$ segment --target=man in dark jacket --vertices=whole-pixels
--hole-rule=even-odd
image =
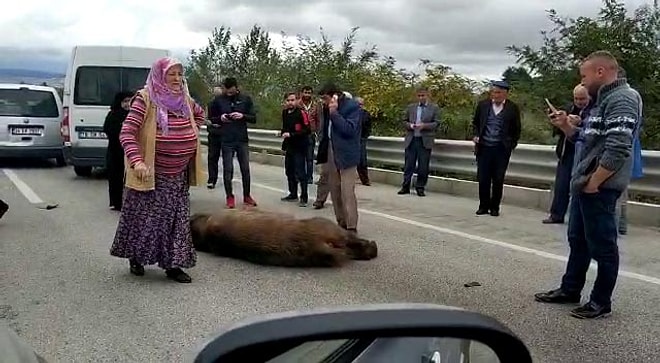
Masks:
[[[329,187],[335,214],[338,224],[349,231],[356,232],[358,219],[357,200],[355,193],[355,187],[357,175],[357,166],[360,160],[360,136],[361,132],[360,117],[360,108],[356,101],[347,97],[335,84],[327,84],[320,90],[319,94],[328,108],[328,117],[323,119],[320,130],[320,142],[316,160],[327,170]]]
[[[221,119],[220,121],[221,115],[216,113],[217,109],[212,106],[223,93],[222,85],[216,85],[214,88],[214,99],[209,103],[207,112],[208,118],[207,124],[208,136],[208,180],[207,185],[208,189],[214,189],[218,178],[218,167],[221,154],[221,137],[220,133]]]
[[[476,215],[482,215],[489,213],[493,216],[499,216],[500,207],[503,191],[504,180],[512,151],[516,148],[521,134],[521,119],[519,107],[513,102],[507,99],[509,87],[508,83],[501,81],[494,81],[490,91],[490,98],[482,101],[477,105],[473,119],[473,141],[475,145],[475,152],[477,159],[477,176],[479,184],[479,195],[480,203]]]
[[[232,183],[233,175],[233,157],[235,153],[239,163],[243,189],[243,200],[245,205],[257,206],[250,193],[250,180],[249,157],[247,123],[256,124],[256,115],[252,99],[248,96],[240,93],[236,78],[228,77],[223,82],[223,94],[215,99],[208,112],[213,115],[219,115],[219,127],[223,164],[223,179],[226,196],[227,208],[235,208],[235,200]]]
[[[559,136],[556,147],[556,152],[558,159],[554,184],[553,197],[552,204],[550,210],[550,216],[543,221],[544,224],[560,224],[564,223],[564,219],[569,205],[571,171],[573,167],[575,152],[575,144],[567,140],[563,132],[556,127],[553,127],[553,136]],[[574,88],[573,95],[573,102],[565,108],[567,114],[582,117],[584,116],[583,112],[589,103],[590,97],[586,88],[582,85],[578,85]]]

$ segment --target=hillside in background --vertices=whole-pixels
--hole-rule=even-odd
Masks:
[[[64,82],[65,74],[36,70],[24,69],[7,68],[0,68],[0,83],[18,83],[35,84],[39,85],[45,82],[47,85],[55,87],[62,87]]]

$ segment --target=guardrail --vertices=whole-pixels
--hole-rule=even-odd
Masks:
[[[549,189],[554,180],[557,161],[553,145],[519,144],[512,156],[506,178],[508,184],[544,189]],[[433,175],[446,176],[469,180],[476,180],[476,162],[473,152],[473,145],[471,141],[437,139],[433,150],[430,166]],[[368,157],[370,166],[401,171],[404,163],[403,144],[403,137],[370,137],[368,144]],[[657,203],[660,196],[660,151],[643,150],[644,176],[638,180],[633,181],[629,189],[632,195],[639,199]],[[277,137],[278,130],[249,129],[250,147],[251,151],[264,152],[271,154],[281,154],[281,138]],[[206,127],[202,126],[202,142],[206,143]]]

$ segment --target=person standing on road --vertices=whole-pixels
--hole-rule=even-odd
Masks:
[[[241,175],[243,191],[243,201],[245,205],[252,206],[258,205],[251,196],[251,188],[247,123],[256,124],[256,115],[252,99],[247,95],[240,93],[236,78],[228,77],[223,82],[223,94],[215,99],[209,108],[209,113],[220,117],[220,129],[223,166],[223,179],[226,196],[226,204],[228,208],[235,208],[235,200],[232,182],[234,169],[233,158],[235,153],[238,160]]]
[[[295,201],[299,200],[299,206],[306,207],[308,202],[308,194],[307,171],[306,164],[308,147],[310,140],[311,129],[307,114],[298,107],[298,100],[295,92],[288,92],[285,97],[285,106],[282,112],[282,120],[281,137],[283,138],[282,149],[285,153],[285,171],[288,183],[289,194],[281,199],[284,201]],[[298,184],[300,184],[301,191],[300,198],[298,196]]]
[[[123,123],[129,112],[131,99],[134,93],[130,92],[120,92],[116,94],[109,111],[105,119],[103,129],[108,139],[108,145],[106,153],[106,168],[108,180],[109,202],[109,207],[113,210],[120,211],[122,206],[125,167],[124,162],[124,152],[119,138]]]
[[[490,91],[490,98],[482,101],[477,105],[472,122],[473,134],[473,141],[475,145],[475,153],[477,160],[477,177],[479,185],[479,197],[480,203],[476,215],[482,215],[489,214],[496,217],[500,215],[500,206],[503,194],[504,181],[511,155],[518,143],[521,133],[521,116],[519,106],[508,99],[509,84],[503,81],[493,81]]]
[[[406,131],[406,135],[404,141],[405,154],[403,179],[402,186],[398,193],[400,195],[410,194],[411,181],[415,169],[417,169],[417,176],[415,189],[418,196],[425,197],[425,188],[427,183],[430,170],[430,159],[435,140],[435,133],[439,125],[440,110],[437,105],[428,102],[428,90],[422,87],[417,90],[417,96],[418,102],[409,105],[406,110],[404,116],[403,126]]]
[[[570,184],[571,174],[573,167],[575,152],[575,144],[567,140],[563,132],[557,128],[553,126],[553,136],[559,136],[555,150],[558,159],[553,190],[553,196],[550,211],[550,216],[542,221],[543,224],[563,224],[568,209],[570,194]],[[585,111],[589,110],[588,106],[590,102],[590,98],[588,90],[580,84],[575,87],[573,91],[573,101],[566,109],[568,115],[576,115],[582,118],[586,116]]]
[[[306,166],[307,184],[313,184],[314,162],[314,153],[316,144],[318,129],[318,108],[313,98],[313,90],[311,86],[305,86],[301,88],[299,104],[303,112],[305,112],[310,123],[311,129],[306,157]]]
[[[221,85],[217,85],[214,89],[214,98],[207,107],[208,112],[207,114],[208,122],[206,123],[208,132],[208,153],[207,157],[208,167],[208,174],[207,189],[214,189],[216,185],[219,171],[218,169],[220,156],[221,156],[221,137],[220,133],[221,119],[220,121],[221,115],[215,114],[215,110],[212,106],[214,102],[216,102],[217,98],[221,96],[223,92]]]
[[[363,185],[368,186],[370,185],[368,170],[367,143],[372,130],[372,122],[370,113],[364,108],[364,99],[361,97],[356,97],[355,99],[360,107],[361,119],[361,129],[360,144],[361,148],[360,159],[360,163],[357,169],[360,180]]]
[[[202,159],[198,128],[205,123],[204,110],[190,98],[186,82],[182,63],[167,56],[156,61],[148,75],[146,85],[134,98],[128,115],[122,127],[120,138],[127,160],[125,197],[116,233],[110,252],[112,256],[129,259],[130,273],[139,276],[144,275],[144,265],[156,264],[165,270],[167,277],[181,283],[190,283],[192,278],[181,269],[193,267],[196,263],[196,253],[193,247],[189,221],[190,211],[189,186],[196,186],[202,182]]]
[[[330,193],[330,189],[328,181],[329,178],[328,173],[329,169],[322,166],[320,171],[320,175],[317,184],[317,189],[316,198],[313,204],[314,209],[322,209]],[[321,131],[329,118],[329,111],[328,106],[323,103],[321,103],[318,107],[317,115],[318,129],[317,128],[318,139],[321,140]],[[317,155],[317,164],[322,165],[322,164],[319,160],[318,150]],[[321,145],[319,141],[319,150],[321,149]]]
[[[360,135],[361,131],[359,105],[335,85],[330,83],[321,88],[319,94],[328,108],[328,117],[324,119],[320,133],[320,142],[318,154],[318,161],[325,168],[328,175],[329,187],[336,219],[339,225],[349,231],[356,233],[358,220],[357,201],[355,193],[355,187],[357,176],[357,167],[360,157]]]
[[[565,111],[559,111],[549,115],[552,123],[563,131],[569,139],[583,138],[584,142],[576,156],[576,162],[572,173],[568,236],[570,251],[565,273],[559,288],[533,295],[537,301],[546,303],[567,304],[579,303],[592,257],[598,263],[597,275],[588,303],[571,311],[572,316],[584,319],[604,317],[611,313],[611,297],[617,281],[620,257],[617,244],[616,203],[622,192],[627,188],[632,172],[632,159],[633,137],[641,118],[641,101],[638,93],[629,86],[625,78],[617,78],[618,62],[610,52],[597,51],[585,58],[580,67],[582,82],[595,100],[595,105],[583,127],[579,128],[573,125]]]

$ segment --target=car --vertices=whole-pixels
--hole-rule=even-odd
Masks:
[[[263,315],[243,320],[220,331],[216,336],[205,342],[189,356],[188,362],[195,363],[244,362],[264,362],[273,363],[296,362],[370,363],[374,362],[471,363],[532,363],[532,357],[524,343],[512,332],[496,319],[477,313],[458,308],[432,304],[404,304],[380,304],[323,308]]]
[[[48,86],[41,86],[25,84],[6,84],[0,84],[0,158],[28,158],[55,159],[59,166],[66,166],[66,161],[64,153],[64,140],[61,133],[61,125],[63,118],[63,104],[58,92],[55,88]]]
[[[103,129],[104,121],[116,93],[126,91],[135,92],[144,86],[152,64],[159,58],[172,55],[168,49],[120,46],[74,46],[72,51],[65,77],[63,94],[64,108],[64,116],[62,129],[65,145],[65,153],[68,161],[73,167],[75,174],[79,176],[90,176],[94,168],[105,168],[105,158],[108,141]]]

